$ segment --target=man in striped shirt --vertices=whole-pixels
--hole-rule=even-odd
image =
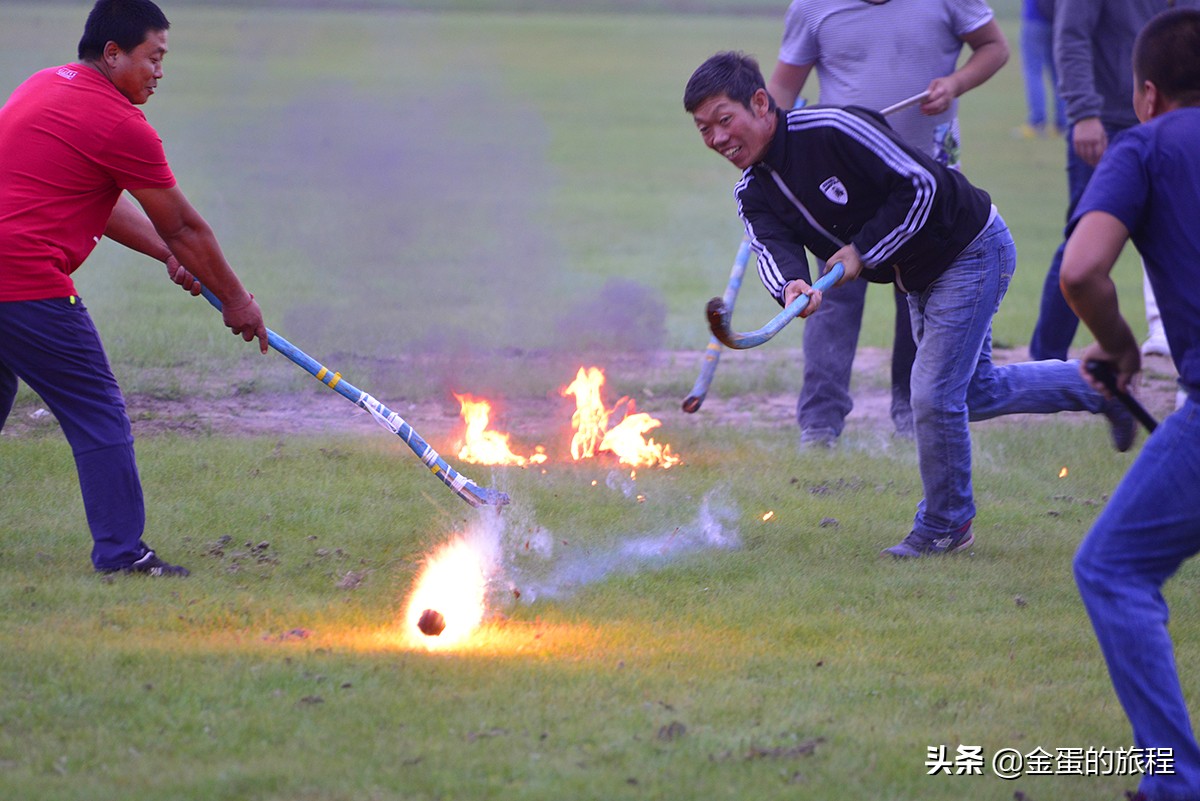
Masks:
[[[742,53],[716,53],[692,74],[683,98],[706,145],[744,171],[734,193],[765,287],[784,306],[803,293],[812,299],[802,317],[819,309],[822,294],[812,288],[805,248],[829,265],[841,262],[846,272],[840,285],[860,278],[896,285],[906,293],[917,341],[912,382],[914,429],[924,493],[908,536],[882,553],[902,559],[963,551],[974,542],[969,422],[1007,414],[1087,411],[1108,416],[1117,450],[1127,450],[1134,440],[1134,422],[1124,407],[1093,390],[1081,377],[1077,362],[1032,362],[998,367],[991,362],[991,323],[1017,266],[1015,244],[988,194],[926,154],[905,144],[877,113],[856,107],[812,107],[784,113],[775,106],[756,62]]]

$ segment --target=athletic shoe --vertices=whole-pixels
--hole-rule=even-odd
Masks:
[[[1165,336],[1160,327],[1157,331],[1152,331],[1150,335],[1141,346],[1141,352],[1143,356],[1155,356],[1170,357],[1170,352],[1169,345]]]
[[[801,449],[811,449],[815,448],[826,449],[832,449],[837,441],[838,434],[831,429],[823,428],[813,428],[811,429],[802,429],[800,437],[800,445]]]
[[[1045,125],[1034,126],[1028,123],[1022,123],[1021,125],[1013,129],[1012,134],[1014,138],[1028,140],[1043,139],[1046,135]]]
[[[1102,412],[1109,422],[1111,439],[1114,447],[1118,452],[1127,452],[1134,443],[1137,431],[1136,422],[1131,413],[1120,401],[1114,398],[1107,400]]]
[[[111,568],[98,571],[105,574],[118,573],[125,573],[140,574],[155,577],[184,577],[189,575],[190,571],[184,567],[170,564],[160,559],[153,550],[148,549],[140,558],[128,566],[120,568]]]
[[[911,532],[898,544],[882,551],[880,556],[890,556],[897,559],[920,558],[926,556],[944,555],[961,551],[970,547],[975,542],[970,521],[955,532],[939,537]]]

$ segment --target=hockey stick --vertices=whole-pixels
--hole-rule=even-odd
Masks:
[[[683,412],[694,413],[700,409],[714,376],[721,354],[721,341],[712,335],[703,357],[700,373],[691,391],[682,404]],[[737,252],[722,300],[731,315],[742,282],[745,270],[749,260],[750,250],[749,239],[744,237]]]
[[[308,372],[324,384],[369,413],[378,424],[400,437],[431,471],[440,480],[461,498],[473,507],[484,505],[501,506],[510,503],[508,495],[493,489],[481,487],[456,471],[401,417],[369,394],[358,389],[343,379],[340,374],[332,372],[272,330],[267,329],[269,345]],[[202,295],[219,311],[223,304],[205,287],[201,287]]]
[[[754,331],[743,333],[733,332],[730,326],[730,314],[722,298],[712,298],[707,305],[707,315],[711,332],[722,344],[734,349],[747,349],[759,346],[772,338],[807,307],[810,296],[800,295],[782,310],[763,327]],[[844,265],[839,261],[812,285],[814,289],[822,291],[828,290],[844,276]]]
[[[886,116],[923,102],[927,99],[929,95],[928,91],[924,91],[881,110],[880,114]]]
[[[1157,426],[1157,420],[1130,393],[1118,391],[1116,377],[1111,363],[1094,359],[1086,361],[1085,366],[1088,372],[1105,386],[1131,413],[1149,432],[1153,432]]]

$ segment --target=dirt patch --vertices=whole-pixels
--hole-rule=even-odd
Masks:
[[[308,382],[303,390],[292,392],[251,392],[220,395],[211,390],[186,391],[173,398],[133,393],[126,396],[135,436],[248,436],[375,435],[379,431],[369,415],[338,394]],[[694,379],[698,353],[663,351],[607,357],[605,370],[614,382],[619,378],[625,387],[641,387],[643,391],[625,389],[639,407],[662,420],[664,432],[717,425],[738,428],[783,428],[794,425],[796,390],[762,391],[730,391],[720,371],[788,368],[799,386],[800,351],[779,348],[737,353],[737,364],[721,365],[713,388],[698,413],[688,415],[679,408],[685,393],[661,389],[664,384],[676,385]],[[877,348],[860,348],[854,366],[854,408],[847,422],[848,429],[891,435],[890,392],[884,379],[889,371],[889,351]],[[573,401],[553,392],[535,391],[525,394],[505,392],[500,428],[526,440],[539,439],[547,444],[568,427]],[[435,447],[443,447],[463,429],[456,401],[447,392],[407,398],[389,397],[381,393],[378,398],[407,420]],[[1175,408],[1176,374],[1169,359],[1147,358],[1138,397],[1153,415],[1161,419]],[[34,397],[13,410],[2,435],[22,438],[58,427],[55,420]],[[1027,358],[1024,348],[996,351],[995,362],[1004,365]],[[428,369],[418,358],[396,357],[398,374]],[[998,420],[1018,425],[1054,417],[1021,415]],[[508,360],[512,370],[522,369],[522,359],[537,360],[533,355]],[[564,371],[561,382],[565,385],[572,376]],[[197,377],[196,387],[211,387]],[[605,396],[609,404],[617,398]]]

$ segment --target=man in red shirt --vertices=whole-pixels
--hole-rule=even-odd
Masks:
[[[267,352],[267,331],[258,305],[227,262],[210,227],[177,187],[160,139],[139,108],[155,91],[167,50],[169,21],[151,0],[98,0],[90,13],[78,49],[79,62],[39,71],[18,87],[0,110],[0,429],[11,410],[19,378],[40,396],[61,424],[74,455],[93,545],[92,560],[96,571],[185,576],[187,569],[163,561],[142,541],[145,513],[130,424],[123,398],[96,331],[70,277],[103,235],[165,263],[171,280],[198,294],[197,278],[222,300],[225,325],[248,342],[258,338],[261,352]]]

